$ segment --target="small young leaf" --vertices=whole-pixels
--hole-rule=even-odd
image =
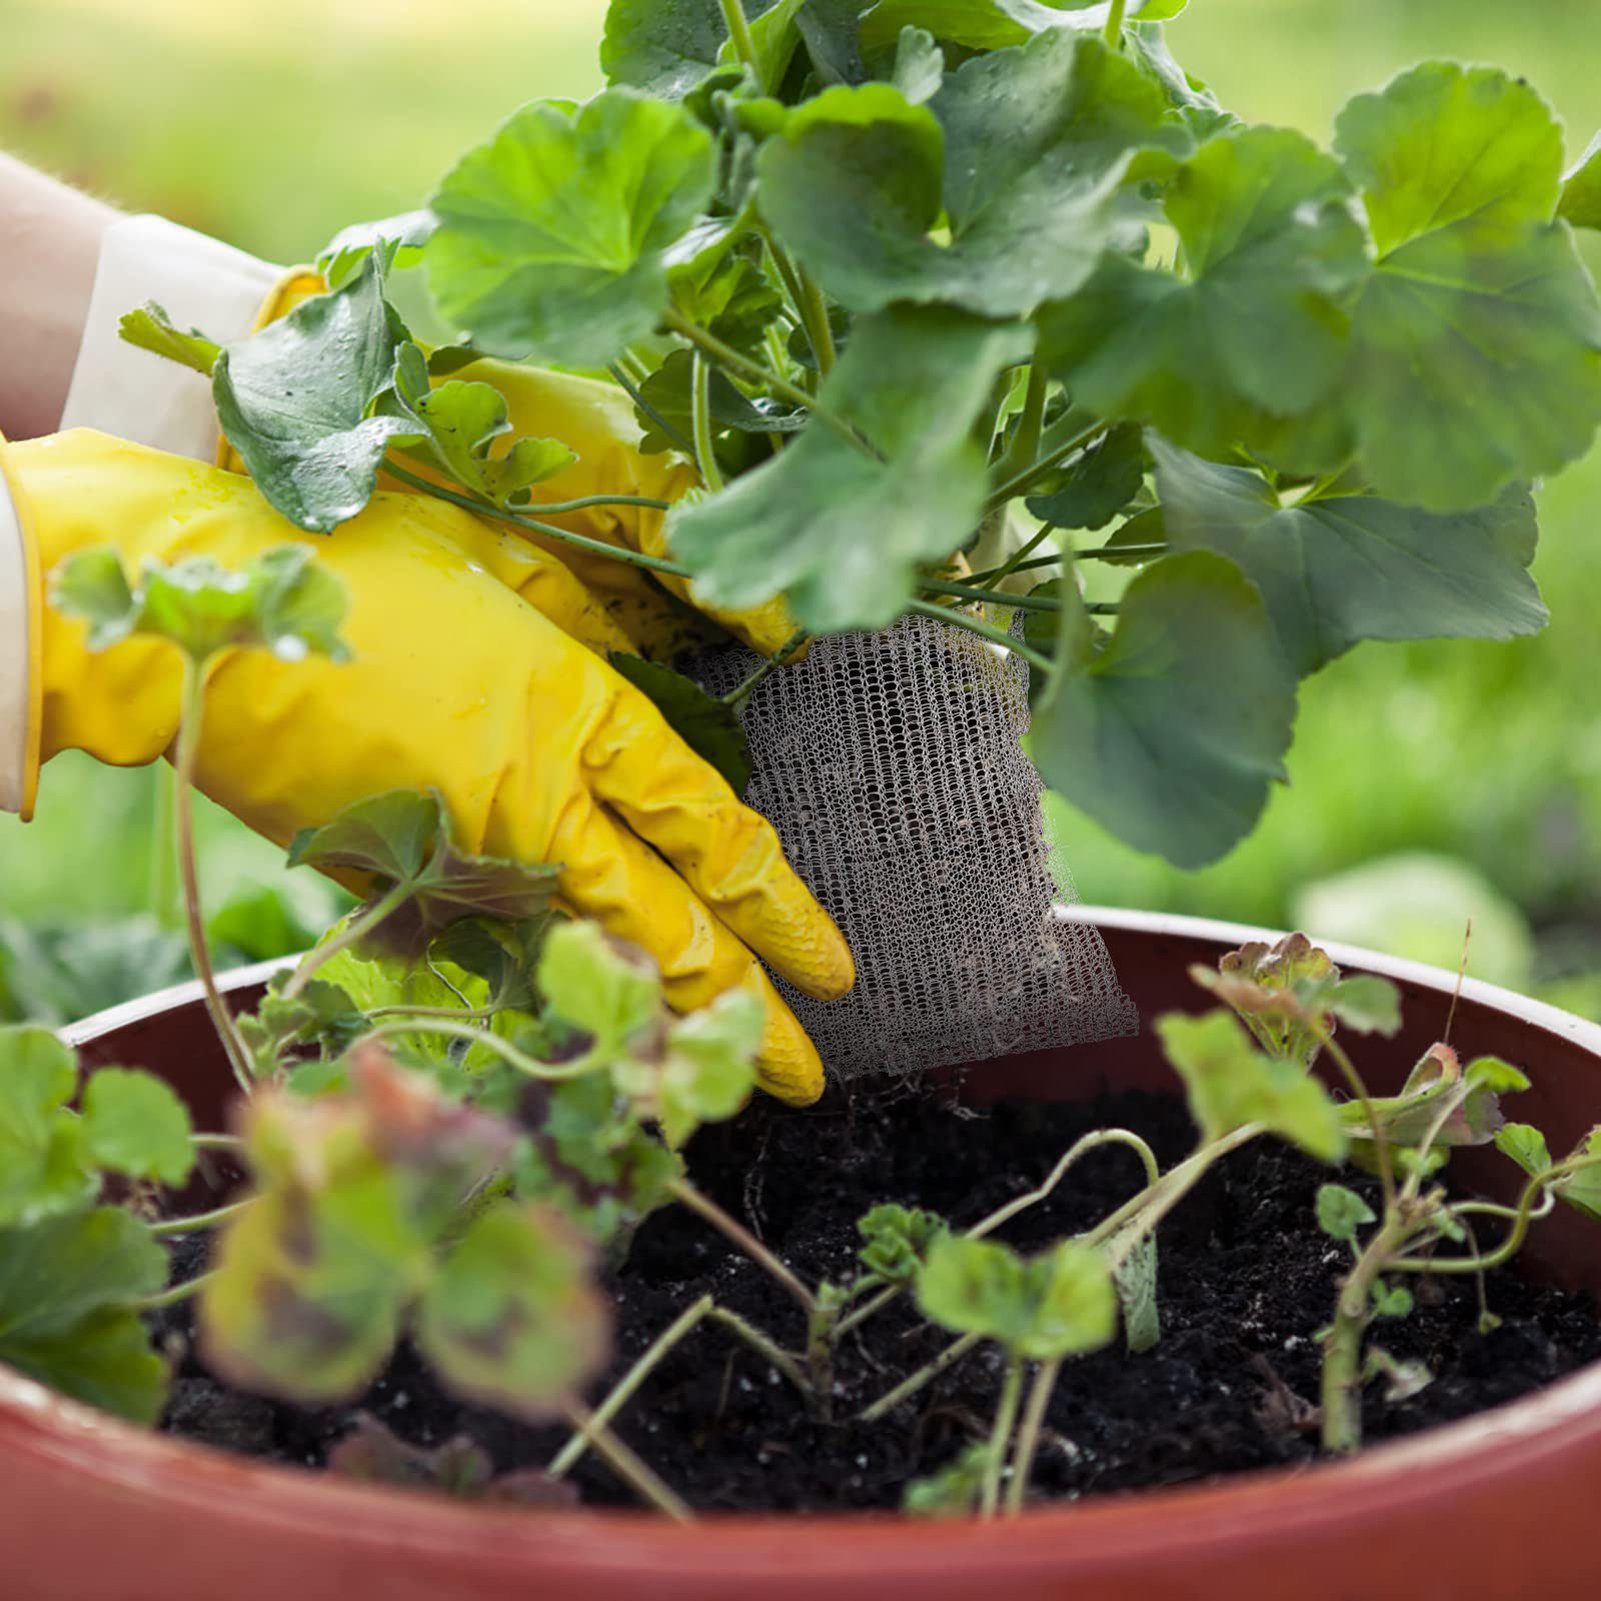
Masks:
[[[222,429],[266,499],[293,524],[310,532],[326,533],[363,510],[375,489],[379,463],[393,440],[418,432],[413,418],[371,413],[374,402],[391,384],[399,349],[408,336],[384,298],[381,263],[370,254],[351,278],[338,289],[306,301],[253,336],[224,350],[214,369],[213,393]]]
[[[666,1056],[655,1090],[655,1113],[668,1145],[680,1148],[701,1124],[729,1119],[746,1103],[755,1084],[755,1060],[765,1025],[765,1005],[758,996],[734,989],[671,1025]]]
[[[1376,1280],[1372,1286],[1371,1299],[1375,1315],[1390,1318],[1402,1318],[1408,1316],[1414,1308],[1414,1298],[1409,1289],[1399,1285],[1391,1285],[1382,1280]]]
[[[1294,673],[1284,659],[1258,593],[1233,565],[1207,552],[1167,557],[1138,574],[1123,596],[1117,630],[1099,651],[1091,639],[1064,642],[1060,670],[1038,708],[1032,740],[1034,757],[1047,784],[1130,844],[1192,869],[1214,861],[1250,831],[1267,800],[1269,785],[1284,778],[1283,755],[1289,745],[1295,712]]]
[[[1026,502],[1030,514],[1063,529],[1097,530],[1116,517],[1142,488],[1147,463],[1143,430],[1136,424],[1120,424],[1110,429],[1059,472],[1044,481],[1039,491]]]
[[[153,1180],[168,1186],[182,1185],[194,1167],[191,1120],[186,1106],[166,1083],[146,1072],[109,1067],[97,1070],[89,1077],[83,1099],[83,1130],[89,1155],[98,1167],[132,1178]]]
[[[663,1007],[659,975],[644,955],[611,940],[595,923],[576,921],[555,927],[548,935],[538,970],[538,985],[554,1015],[591,1037],[596,1054],[604,1057],[624,1055],[636,1034],[660,1021]]]
[[[652,332],[668,302],[666,253],[702,214],[716,183],[716,155],[710,135],[684,108],[613,88],[578,107],[562,102],[537,102],[513,114],[491,141],[467,153],[443,181],[430,204],[442,223],[425,250],[430,287],[443,314],[490,354],[586,367],[603,365]]]
[[[1376,1216],[1371,1207],[1360,1195],[1345,1186],[1324,1183],[1318,1190],[1316,1200],[1316,1214],[1319,1228],[1333,1239],[1354,1242],[1361,1227],[1376,1221]]]
[[[977,1510],[992,1458],[992,1450],[987,1440],[968,1444],[949,1465],[935,1474],[909,1482],[903,1492],[902,1509],[909,1516],[926,1517],[966,1516]]]
[[[79,1119],[65,1108],[77,1089],[78,1074],[74,1053],[48,1029],[33,1024],[0,1028],[0,1227],[31,1225],[56,1214],[76,1210],[95,1198],[99,1182],[89,1165]]]
[[[239,569],[226,569],[204,556],[189,557],[169,566],[146,556],[135,584],[130,588],[118,554],[110,548],[83,551],[59,565],[52,577],[51,602],[65,615],[88,621],[90,650],[106,649],[135,634],[169,640],[199,665],[226,648],[262,648],[291,663],[315,654],[343,663],[350,655],[338,632],[346,607],[342,582],[314,563],[312,550],[300,544],[270,549]]]
[[[609,83],[627,85],[662,99],[681,99],[715,68],[729,36],[719,0],[611,0],[606,15],[600,63]],[[780,4],[780,0],[742,0],[745,15],[753,21]]]
[[[1553,1165],[1545,1136],[1540,1130],[1531,1125],[1508,1122],[1497,1132],[1494,1142],[1497,1149],[1512,1159],[1532,1177],[1545,1172]]]
[[[1164,1053],[1184,1082],[1190,1108],[1205,1141],[1213,1140],[1247,1124],[1258,1123],[1322,1161],[1335,1164],[1346,1154],[1346,1135],[1338,1111],[1325,1089],[1294,1062],[1272,1059],[1257,1048],[1233,1014],[1218,1010],[1197,1018],[1171,1013],[1155,1020]]]
[[[1297,931],[1271,944],[1252,940],[1221,957],[1215,971],[1198,964],[1190,968],[1191,978],[1230,1006],[1270,1056],[1310,1068],[1334,1022],[1332,999],[1341,974],[1326,952]]]
[[[902,29],[896,45],[896,53],[890,81],[910,105],[920,105],[929,101],[938,93],[943,82],[946,64],[943,52],[932,35],[923,28],[908,25]]]
[[[359,270],[369,254],[377,254],[385,271],[412,266],[420,259],[421,248],[438,226],[437,218],[429,210],[416,210],[374,221],[355,224],[340,230],[318,255],[315,263],[330,290],[337,290]]]
[[[286,1000],[278,991],[283,980],[276,977],[255,1013],[236,1018],[239,1033],[249,1049],[257,1076],[267,1081],[288,1065],[298,1048],[319,1045],[325,1058],[338,1057],[367,1028],[367,1017],[342,987],[319,977],[310,981],[294,1000]]]
[[[165,1406],[168,1373],[132,1307],[135,1301],[162,1288],[167,1272],[167,1256],[146,1226],[121,1208],[102,1207],[47,1219],[30,1227],[0,1229],[0,1361],[73,1398],[151,1427]]]
[[[1362,1377],[1365,1383],[1381,1376],[1385,1381],[1384,1400],[1390,1404],[1397,1404],[1412,1398],[1433,1382],[1434,1375],[1424,1363],[1415,1359],[1398,1359],[1380,1347],[1370,1347],[1365,1358]]]
[[[221,347],[194,328],[184,332],[173,325],[166,311],[156,302],[148,302],[143,307],[125,314],[119,322],[119,335],[125,342],[190,368],[209,377],[221,352]]]
[[[453,1390],[476,1401],[500,1407],[526,1419],[546,1419],[605,1365],[610,1341],[609,1307],[590,1279],[588,1253],[582,1241],[556,1214],[540,1207],[503,1203],[481,1213],[451,1250],[423,1294],[418,1313],[417,1338],[421,1348]]]
[[[720,772],[737,796],[743,795],[751,775],[749,746],[736,710],[706,692],[695,681],[663,665],[627,653],[611,652],[608,657],[611,666],[657,705],[670,726],[692,750]]]
[[[481,1496],[494,1476],[493,1459],[467,1434],[458,1435],[431,1449],[407,1443],[369,1413],[357,1413],[351,1430],[328,1452],[327,1469],[338,1476],[364,1482],[427,1488],[468,1499]]]
[[[1391,1038],[1399,1031],[1401,1020],[1399,989],[1389,981],[1373,975],[1357,975],[1339,980],[1326,994],[1326,1003],[1340,1023],[1359,1033],[1376,1033]]]
[[[933,1243],[950,1232],[945,1220],[932,1212],[883,1202],[858,1219],[857,1229],[864,1242],[858,1253],[859,1260],[868,1271],[886,1283],[904,1287],[911,1286]]]
[[[1538,1129],[1526,1124],[1507,1123],[1495,1134],[1496,1147],[1532,1176],[1537,1177],[1549,1171],[1553,1165],[1544,1135]],[[1601,1162],[1593,1166],[1583,1167],[1554,1181],[1550,1187],[1553,1193],[1572,1207],[1601,1222]],[[1601,1127],[1591,1132],[1573,1154],[1601,1157]]]

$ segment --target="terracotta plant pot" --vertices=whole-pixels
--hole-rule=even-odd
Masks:
[[[1601,1469],[1601,1365],[1527,1399],[1341,1463],[1046,1508],[1009,1523],[914,1522],[892,1517],[719,1517],[685,1529],[640,1513],[546,1514],[480,1508],[251,1463],[112,1422],[0,1368],[0,1595],[12,1601],[173,1601],[225,1595],[229,1601],[305,1601],[371,1595],[390,1601],[753,1601],[943,1601],[977,1596],[1033,1601],[1137,1601],[1141,1598],[1462,1601],[1571,1591],[1601,1579],[1601,1545],[1589,1520]],[[1499,989],[1468,983],[1452,1032],[1463,1051],[1497,1053],[1528,1068],[1536,1086],[1518,1106],[1561,1150],[1601,1117],[1601,1029]],[[203,1126],[218,1126],[228,1073],[191,986],[107,1012],[71,1031],[92,1062],[123,1061],[162,1070],[191,1100]],[[1123,982],[1144,1015],[1203,1004],[1184,974],[1255,931],[1186,919],[1089,911],[1103,929]],[[1163,1085],[1167,1076],[1148,1038],[1006,1060],[973,1075],[974,1094],[1073,1098],[1100,1084]],[[1445,1026],[1453,975],[1356,951],[1335,951],[1343,966],[1388,974],[1404,990],[1406,1032],[1389,1047],[1363,1054],[1379,1089],[1387,1091]],[[1535,1232],[1527,1257],[1538,1271],[1601,1292],[1601,1250],[1581,1219],[1560,1213]],[[1481,1150],[1459,1160],[1458,1179],[1506,1200],[1511,1165]],[[232,975],[232,990],[246,1001],[265,976],[261,968]]]

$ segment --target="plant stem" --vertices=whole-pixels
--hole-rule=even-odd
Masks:
[[[595,1071],[598,1064],[588,1053],[571,1062],[555,1065],[543,1063],[514,1046],[502,1036],[481,1028],[439,1020],[422,1019],[383,1024],[366,1032],[357,1043],[413,1034],[420,1034],[461,1040],[470,1044],[484,1046],[510,1065],[528,1076],[542,1081],[557,1082],[578,1078]]]
[[[1161,1179],[1160,1163],[1146,1141],[1131,1131],[1118,1128],[1094,1131],[1077,1141],[1059,1160],[1044,1182],[1037,1188],[1002,1206],[965,1232],[968,1238],[982,1238],[1020,1213],[1047,1198],[1072,1166],[1091,1149],[1113,1143],[1125,1145],[1139,1155],[1147,1176],[1147,1188],[1154,1187]]]
[[[750,360],[705,329],[691,322],[675,310],[669,308],[663,319],[665,325],[731,372],[754,384],[765,386],[775,394],[807,410],[855,448],[877,460],[881,459],[878,452],[844,419],[798,385]]]
[[[645,496],[604,494],[595,494],[552,503],[519,507],[523,515],[537,517],[565,514],[597,507],[631,507],[663,511],[671,510],[672,502]]]
[[[902,1292],[902,1286],[892,1284],[886,1287],[870,1300],[842,1319],[835,1328],[834,1337],[836,1341],[893,1302]]]
[[[906,612],[949,624],[975,634],[1019,656],[1032,667],[1047,675],[1052,669],[1052,664],[1047,657],[1016,639],[1006,631],[968,614],[920,600],[913,600],[907,603]]]
[[[819,287],[807,272],[795,262],[781,242],[763,225],[758,231],[798,315],[817,363],[819,377],[826,377],[835,365],[837,354],[825,300]]]
[[[175,759],[174,821],[188,941],[193,964],[203,990],[206,1006],[239,1087],[248,1095],[251,1091],[250,1055],[238,1033],[230,1011],[218,988],[206,937],[200,894],[193,814],[193,792],[203,719],[204,666],[185,654],[180,722]]]
[[[644,1500],[675,1521],[685,1523],[695,1521],[690,1508],[623,1442],[602,1425],[596,1424],[592,1415],[578,1402],[569,1402],[566,1409],[568,1420],[584,1433],[589,1442],[620,1478]]]
[[[136,1300],[132,1303],[133,1309],[141,1313],[158,1310],[178,1304],[196,1295],[216,1276],[214,1270],[181,1282],[163,1291]]]
[[[1017,1515],[1023,1508],[1044,1419],[1061,1370],[1062,1358],[1053,1358],[1041,1364],[1037,1369],[1032,1383],[1019,1430],[1013,1458],[1012,1475],[1008,1485],[1006,1508],[1008,1515]]]
[[[592,1442],[594,1431],[607,1426],[674,1346],[687,1336],[711,1311],[714,1299],[708,1294],[696,1301],[659,1335],[589,1416],[552,1461],[546,1471],[549,1477],[561,1479],[575,1465]]]
[[[708,1222],[775,1279],[802,1307],[810,1318],[816,1307],[816,1296],[781,1260],[757,1240],[746,1227],[684,1177],[669,1185],[669,1193]]]
[[[1026,595],[963,583],[932,579],[920,579],[918,587],[927,592],[1017,609],[1055,613],[1062,610],[1063,602],[1057,597]],[[1083,610],[1094,615],[1115,615],[1122,609],[1116,602],[1082,602]]]
[[[737,59],[752,70],[757,79],[759,88],[765,93],[767,86],[762,82],[759,62],[753,37],[740,0],[721,0],[722,13]]]
[[[1394,1210],[1396,1198],[1393,1163],[1388,1139],[1375,1112],[1371,1096],[1362,1078],[1348,1054],[1328,1030],[1321,1030],[1323,1047],[1327,1050],[1362,1107],[1364,1117],[1372,1133],[1386,1211]]]
[[[718,698],[720,704],[737,709],[763,681],[776,670],[787,664],[809,637],[806,629],[798,629],[772,657],[766,659],[745,679],[731,690]]]
[[[1060,552],[1037,563],[1028,560],[1034,550],[1056,530],[1053,524],[1045,523],[1003,564],[983,572],[969,575],[965,581],[974,585],[995,587],[1013,574],[1037,565],[1048,565],[1063,560]]]
[[[191,1135],[191,1142],[198,1150],[214,1150],[231,1152],[242,1148],[243,1142],[239,1136],[216,1133],[197,1133]]]
[[[692,457],[694,453],[693,443],[689,440],[646,399],[639,388],[617,363],[608,366],[608,371],[613,378],[625,391],[638,409],[644,413],[662,432],[668,439],[675,442],[684,455]]]
[[[176,771],[168,764],[158,764],[155,775],[155,813],[150,864],[150,906],[153,917],[162,928],[173,926],[178,899],[178,871],[175,852]]]
[[[284,999],[293,1000],[303,993],[314,974],[335,956],[361,943],[409,899],[415,887],[409,880],[394,885],[369,906],[350,919],[344,927],[308,953],[285,983],[282,993]]]
[[[1015,1424],[1021,1391],[1023,1364],[1022,1358],[1014,1353],[1009,1358],[990,1438],[988,1459],[983,1477],[980,1504],[980,1516],[986,1519],[994,1518],[998,1509],[1001,1476],[1008,1446]]]
[[[391,457],[386,459],[383,469],[396,479],[422,492],[481,516],[489,517],[595,554],[671,576],[689,578],[692,574],[678,564],[633,549],[569,531],[520,514],[480,498],[456,492],[431,482],[396,464]],[[687,447],[687,453],[693,455],[693,447]]]
[[[1008,478],[990,494],[985,508],[986,514],[1000,508],[1023,494],[1058,465],[1081,448],[1106,426],[1097,418],[1058,441],[1047,445],[1043,454],[1031,465]],[[1073,421],[1071,412],[1064,421]],[[1061,425],[1054,424],[1052,433]]]
[[[1387,1258],[1400,1247],[1413,1227],[1391,1204],[1379,1231],[1369,1241],[1342,1284],[1333,1321],[1324,1341],[1322,1376],[1322,1446],[1330,1453],[1349,1453],[1358,1449],[1361,1439],[1362,1342],[1373,1315],[1371,1295],[1373,1283],[1383,1269]]]
[[[708,492],[715,494],[725,488],[725,480],[716,459],[710,409],[710,365],[705,355],[698,350],[692,354],[691,411],[695,456],[702,481]]]
[[[1013,442],[1001,465],[1001,471],[1010,477],[1025,469],[1038,456],[1049,380],[1037,361],[1030,365],[1023,405]]]
[[[161,1220],[150,1225],[149,1230],[154,1237],[166,1237],[204,1231],[215,1227],[238,1215],[255,1200],[253,1196],[203,1213],[182,1217]]]
[[[1112,0],[1104,34],[1105,43],[1113,49],[1120,47],[1126,8],[1126,0]]]
[[[858,1415],[858,1421],[866,1423],[876,1422],[923,1388],[976,1346],[984,1336],[969,1332],[947,1346],[940,1354],[869,1406]]]
[[[731,1310],[720,1305],[714,1305],[709,1314],[710,1320],[723,1326],[742,1340],[761,1356],[803,1396],[809,1400],[813,1399],[812,1387],[797,1362],[766,1333]]]
[[[414,1018],[432,1018],[453,1019],[465,1023],[488,1022],[503,1009],[491,1006],[472,1008],[394,1004],[375,1008],[366,1014],[369,1019]]]

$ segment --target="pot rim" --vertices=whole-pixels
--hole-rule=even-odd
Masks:
[[[1601,1362],[1521,1399],[1411,1437],[1376,1444],[1350,1460],[1253,1471],[1206,1484],[1172,1486],[1037,1508],[998,1524],[956,1519],[915,1522],[888,1511],[818,1514],[708,1513],[693,1526],[677,1526],[646,1512],[605,1510],[538,1514],[347,1482],[291,1465],[258,1463],[112,1419],[0,1365],[0,1424],[29,1452],[189,1515],[266,1526],[289,1538],[315,1524],[348,1543],[470,1556],[490,1551],[553,1571],[689,1578],[708,1570],[707,1532],[714,1528],[719,1578],[793,1575],[797,1535],[807,1540],[804,1567],[813,1579],[843,1578],[870,1563],[881,1577],[979,1564],[992,1576],[1061,1566],[1069,1549],[1077,1572],[1113,1571],[1136,1556],[1146,1559],[1237,1543],[1242,1524],[1291,1540],[1381,1512],[1393,1517],[1427,1516],[1476,1489],[1516,1480],[1578,1441],[1601,1442]],[[1077,905],[1057,908],[1059,917],[1103,927],[1233,945],[1275,934],[1253,926],[1185,916]],[[1601,1059],[1601,1026],[1471,978],[1461,984],[1464,996],[1578,1045]],[[108,1009],[61,1032],[75,1046],[201,997],[200,984],[189,981]],[[1453,972],[1332,942],[1325,946],[1340,964],[1449,996],[1459,981]],[[219,979],[227,991],[259,985],[295,960],[289,957],[233,970]]]

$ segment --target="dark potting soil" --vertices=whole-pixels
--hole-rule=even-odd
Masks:
[[[1329,1318],[1345,1256],[1314,1224],[1314,1196],[1329,1170],[1265,1139],[1226,1158],[1159,1228],[1161,1342],[1141,1356],[1115,1346],[1064,1365],[1033,1480],[1037,1497],[1077,1497],[1308,1461],[1317,1454],[1318,1330]],[[812,1420],[792,1390],[743,1343],[705,1323],[663,1361],[617,1420],[617,1433],[698,1509],[785,1510],[895,1507],[908,1480],[936,1471],[990,1427],[1001,1374],[996,1354],[982,1345],[881,1423],[864,1427],[851,1417],[950,1343],[950,1335],[920,1324],[904,1297],[843,1342],[833,1425]],[[880,1200],[928,1207],[965,1226],[1040,1182],[1069,1144],[1092,1128],[1121,1124],[1143,1134],[1166,1165],[1190,1150],[1194,1134],[1181,1101],[1131,1092],[1078,1104],[1001,1104],[976,1113],[952,1108],[923,1093],[833,1094],[803,1113],[760,1099],[733,1123],[703,1132],[687,1153],[694,1179],[811,1282],[852,1277],[858,1217]],[[1428,1388],[1397,1404],[1369,1385],[1363,1410],[1369,1442],[1409,1433],[1518,1397],[1601,1357],[1601,1325],[1590,1302],[1502,1270],[1488,1277],[1488,1304],[1501,1326],[1483,1335],[1472,1279],[1418,1280],[1412,1316],[1375,1325],[1373,1339],[1399,1359],[1421,1359],[1436,1376]],[[545,1465],[567,1437],[566,1427],[533,1427],[453,1401],[406,1348],[358,1406],[315,1411],[242,1394],[213,1381],[187,1347],[188,1307],[163,1313],[165,1331],[185,1349],[166,1429],[260,1457],[318,1466],[363,1410],[412,1443],[432,1447],[465,1432],[504,1470]],[[649,1219],[611,1283],[618,1319],[609,1386],[683,1309],[707,1292],[793,1348],[802,1342],[801,1313],[776,1285],[695,1216],[675,1207]],[[1139,1162],[1126,1148],[1092,1151],[1049,1199],[1005,1226],[999,1237],[1036,1250],[1096,1222],[1141,1185]],[[592,1453],[571,1475],[589,1505],[631,1504],[632,1497]],[[181,1270],[192,1271],[204,1246],[187,1244]]]

